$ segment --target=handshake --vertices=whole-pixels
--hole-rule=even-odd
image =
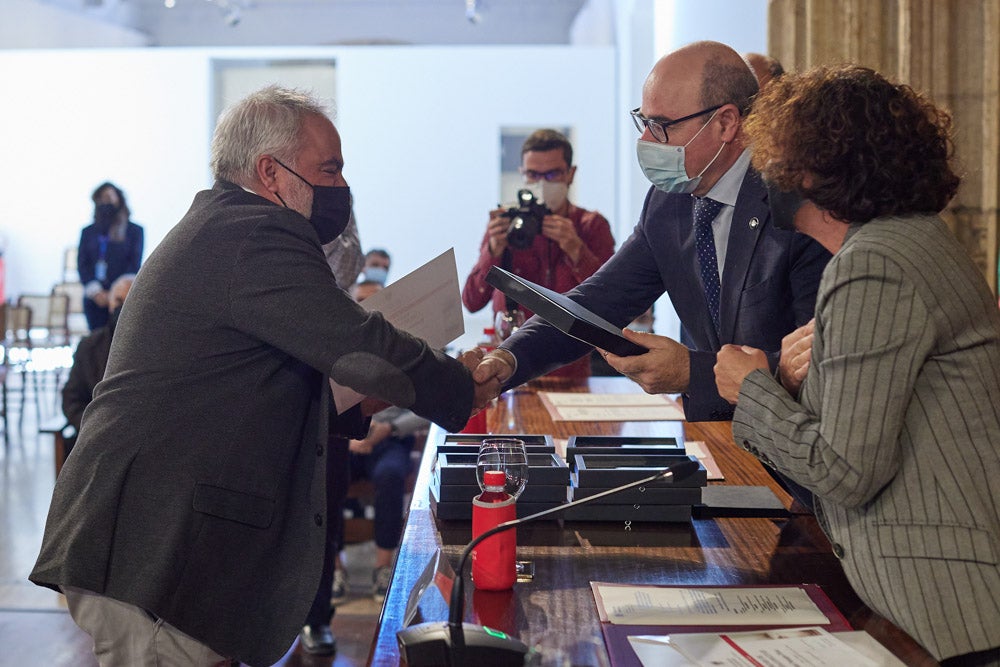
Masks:
[[[495,350],[485,354],[481,348],[475,348],[462,353],[457,359],[471,372],[474,383],[473,414],[481,410],[500,394],[503,383],[510,378],[515,369],[515,361],[513,355],[504,350]]]

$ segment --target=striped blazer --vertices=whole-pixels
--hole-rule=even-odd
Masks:
[[[882,218],[851,227],[843,246],[825,269],[818,293],[811,365],[797,402],[763,370],[751,373],[743,383],[733,423],[734,439],[765,462],[813,491],[818,499],[817,513],[856,592],[873,609],[904,629],[939,659],[1000,646],[1000,332],[1000,311],[982,276],[945,224],[936,216]]]

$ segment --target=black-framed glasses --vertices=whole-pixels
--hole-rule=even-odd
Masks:
[[[630,112],[633,122],[638,131],[641,133],[648,128],[651,134],[658,143],[668,143],[668,128],[675,126],[686,121],[715,111],[725,105],[719,104],[702,110],[675,120],[669,121],[662,121],[648,118],[639,113],[640,108],[636,108]]]
[[[567,174],[567,170],[562,168],[557,168],[548,171],[542,172],[530,169],[522,170],[522,174],[525,179],[532,182],[542,180],[551,182],[559,180]]]

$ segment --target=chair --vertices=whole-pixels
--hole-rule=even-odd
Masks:
[[[68,319],[70,310],[70,297],[64,293],[57,293],[54,288],[52,293],[45,295],[22,295],[18,298],[17,305],[29,307],[31,314],[31,326],[30,335],[34,345],[46,347],[69,345],[70,339]]]
[[[62,280],[65,282],[74,282],[79,280],[78,273],[78,246],[69,246],[64,249],[62,273]]]
[[[25,341],[27,356],[22,377],[27,379],[27,373],[31,374],[33,387],[36,395],[36,405],[40,422],[45,416],[41,410],[40,392],[46,383],[47,372],[51,371],[54,380],[53,384],[56,404],[58,402],[63,370],[71,365],[70,335],[68,322],[69,310],[69,297],[65,294],[52,293],[45,295],[21,295],[17,302],[17,307],[27,309],[30,315],[27,335]],[[19,423],[23,420],[23,411]]]
[[[32,323],[32,313],[30,307],[6,303],[3,308],[3,370],[4,375],[2,395],[6,439],[8,431],[7,427],[8,387],[7,383],[12,371],[21,374],[21,403],[17,427],[22,428],[28,384],[28,374],[33,346],[30,334]],[[32,375],[34,382],[36,409],[40,412],[39,387],[36,376]]]
[[[83,309],[84,285],[78,281],[70,281],[56,284],[53,288],[53,294],[65,295],[68,299],[68,313],[67,324],[70,336],[75,338],[88,334],[89,330]]]

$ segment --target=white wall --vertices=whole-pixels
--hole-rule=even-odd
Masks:
[[[211,126],[211,59],[335,58],[337,65],[337,124],[342,133],[347,177],[355,194],[363,246],[386,246],[395,258],[391,277],[398,277],[447,248],[455,246],[462,280],[473,265],[490,208],[496,203],[499,174],[499,127],[513,125],[572,125],[576,130],[579,204],[614,214],[616,178],[610,159],[615,149],[615,125],[621,117],[614,95],[614,51],[608,47],[339,47],[326,49],[138,49],[67,51],[0,51],[0,89],[8,92],[6,104],[0,106],[0,144],[6,148],[0,171],[7,195],[0,203],[0,233],[6,238],[7,296],[47,290],[59,279],[62,248],[76,243],[80,229],[92,214],[89,192],[104,179],[115,181],[126,191],[134,219],[146,228],[147,254],[186,211],[195,192],[212,184],[207,165]]]
[[[62,48],[99,46],[106,47],[136,47],[149,45],[148,35],[104,21],[100,10],[92,11],[90,16],[65,11],[57,7],[46,5],[30,0],[0,0],[0,43],[5,48],[37,48],[41,46],[57,45]]]
[[[634,159],[635,132],[626,112],[639,103],[642,81],[657,58],[668,50],[697,39],[716,39],[743,51],[765,51],[767,0],[619,0],[613,3],[616,47],[604,45],[606,33],[579,39],[599,42],[596,46],[488,47],[431,47],[229,48],[0,51],[0,89],[6,92],[0,109],[0,144],[6,149],[0,172],[7,196],[0,200],[0,243],[6,244],[7,296],[47,290],[60,278],[62,248],[73,245],[92,212],[88,194],[102,180],[113,180],[125,189],[136,220],[147,228],[147,254],[185,212],[195,191],[211,185],[207,165],[211,126],[211,59],[334,58],[337,63],[337,124],[343,135],[348,178],[356,195],[364,246],[385,246],[394,253],[393,277],[399,277],[445,248],[455,246],[462,280],[473,263],[488,209],[497,202],[499,127],[507,126],[574,125],[579,169],[572,197],[584,207],[600,209],[609,219],[619,243],[628,235],[638,217],[647,184]],[[657,331],[676,336],[677,322],[665,298],[657,310]],[[489,318],[483,312],[468,319],[468,329],[473,336]],[[38,16],[20,29],[27,35],[45,26]],[[593,13],[606,20],[608,8],[597,1]],[[74,27],[62,22],[55,28],[72,33]]]

